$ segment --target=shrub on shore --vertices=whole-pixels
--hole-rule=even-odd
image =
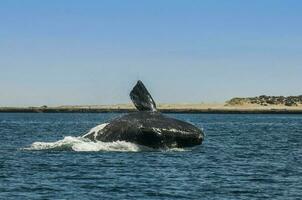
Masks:
[[[262,95],[257,97],[239,98],[234,98],[228,101],[227,100],[227,105],[235,106],[236,105],[255,104],[264,106],[273,105],[295,106],[302,105],[302,95],[298,96],[286,96],[288,97],[282,96],[270,96]]]

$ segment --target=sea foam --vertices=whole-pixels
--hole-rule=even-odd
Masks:
[[[101,141],[95,142],[91,141],[82,137],[77,137],[67,136],[63,139],[55,142],[34,142],[30,147],[26,148],[23,149],[28,150],[43,150],[72,151],[109,151],[130,152],[137,152],[143,150],[147,150],[147,147],[140,146],[133,143],[123,141],[107,142],[99,142]]]

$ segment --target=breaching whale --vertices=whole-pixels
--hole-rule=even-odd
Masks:
[[[128,114],[122,116],[112,120],[93,129],[82,137],[95,141],[109,142],[120,141],[124,141],[155,148],[177,148],[190,147],[201,144],[204,138],[204,134],[201,130],[189,123],[176,119],[164,115],[157,110],[155,102],[150,94],[142,82],[139,80],[130,93],[130,97],[138,111]]]

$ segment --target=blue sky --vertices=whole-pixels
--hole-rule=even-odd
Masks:
[[[225,1],[205,0],[201,1],[193,0],[155,0],[149,1],[133,0],[83,1],[53,0],[49,1],[29,0],[25,1],[1,0],[0,8],[0,106],[62,105],[67,104],[98,104],[125,103],[129,102],[128,94],[137,79],[141,79],[149,89],[156,101],[164,103],[179,103],[222,102],[234,96],[279,95],[302,95],[302,1],[282,0]]]

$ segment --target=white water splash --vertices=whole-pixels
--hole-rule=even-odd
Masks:
[[[26,148],[23,149],[26,150],[54,150],[61,151],[59,150],[72,151],[108,151],[129,152],[133,152],[144,151],[148,150],[148,147],[141,146],[133,143],[123,141],[109,142],[94,142],[84,138],[80,137],[77,137],[67,136],[63,139],[55,142],[34,142],[30,147]]]
[[[88,152],[99,152],[97,151],[104,152],[129,152],[152,151],[156,151],[173,152],[178,151],[176,152],[188,151],[188,149],[179,148],[155,149],[148,147],[124,141],[106,142],[97,141],[99,142],[94,142],[88,139],[82,137],[78,137],[66,136],[64,139],[53,142],[34,142],[30,147],[24,148],[21,150],[43,151],[47,150],[56,151],[65,151]]]

